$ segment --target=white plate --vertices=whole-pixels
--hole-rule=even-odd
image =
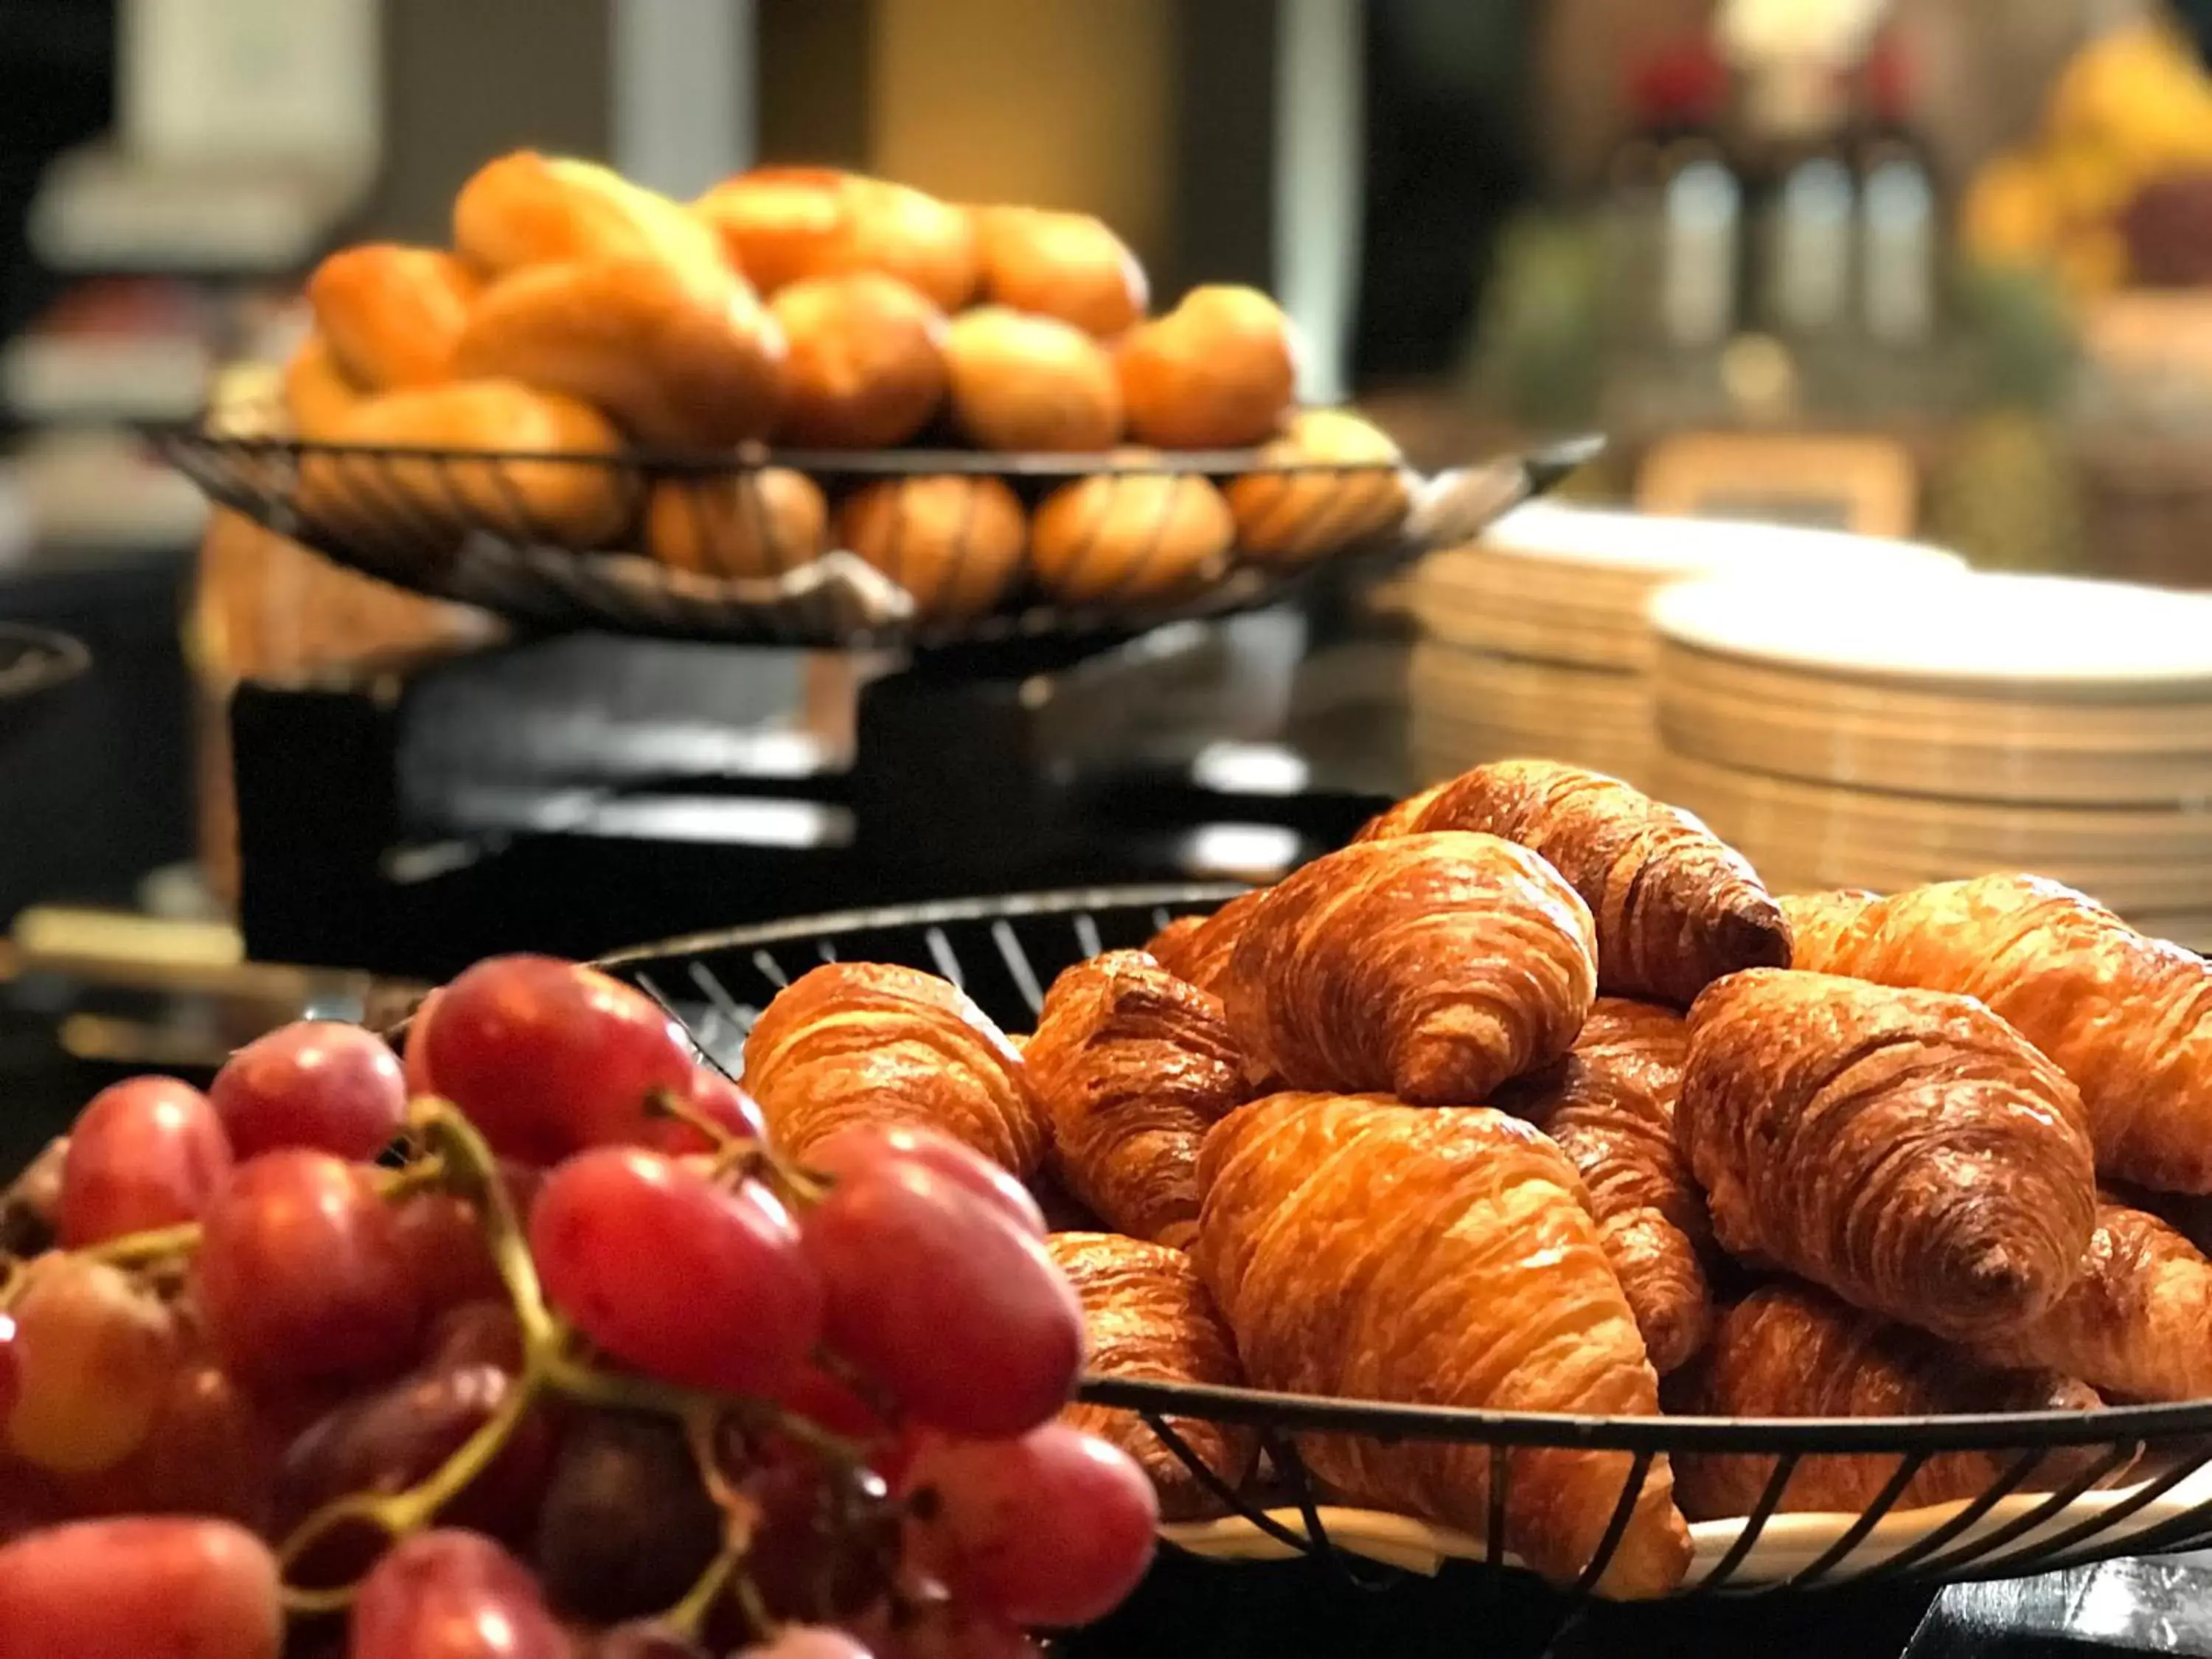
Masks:
[[[1648,573],[1656,580],[1691,574],[1765,573],[1780,566],[1827,564],[1862,573],[1964,569],[1958,555],[1923,544],[1741,520],[1662,516],[1537,500],[1516,508],[1486,529],[1478,544],[1486,551],[1503,557],[1584,564],[1627,572]]]

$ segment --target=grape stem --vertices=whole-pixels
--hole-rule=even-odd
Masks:
[[[195,1222],[124,1235],[86,1247],[76,1253],[83,1259],[119,1267],[146,1266],[194,1253],[202,1239],[203,1224]],[[374,1170],[371,1180],[380,1197],[391,1203],[441,1184],[445,1173],[441,1161],[434,1157],[419,1159],[398,1170]]]

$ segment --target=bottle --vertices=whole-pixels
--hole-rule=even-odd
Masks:
[[[1887,352],[1915,353],[1933,341],[1941,322],[1942,217],[1936,172],[1929,149],[1911,128],[1912,65],[1902,46],[1893,37],[1883,37],[1869,54],[1862,76],[1861,120],[1853,149],[1858,204],[1857,307],[1859,325],[1872,345]]]
[[[1746,66],[1740,120],[1740,167],[1744,179],[1747,263],[1745,283],[1753,326],[1797,348],[1837,343],[1851,319],[1856,189],[1845,142],[1846,88],[1832,62],[1821,58],[1790,56],[1767,58]]]
[[[1722,140],[1721,125],[1728,87],[1726,68],[1703,40],[1692,40],[1632,64],[1625,87],[1632,126],[1607,167],[1606,205],[1614,343],[1632,352],[1668,354],[1707,351],[1723,343],[1736,323],[1741,189]]]

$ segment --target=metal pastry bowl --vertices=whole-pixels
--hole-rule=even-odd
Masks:
[[[1502,1565],[1513,1556],[1505,1516],[1516,1448],[1569,1448],[1622,1454],[1623,1487],[1602,1542],[1571,1592],[1589,1595],[1618,1547],[1645,1479],[1659,1457],[1721,1451],[1771,1457],[1773,1468],[1747,1516],[1694,1525],[1695,1559],[1681,1593],[1714,1595],[1904,1581],[2003,1577],[2212,1543],[2212,1401],[2074,1413],[1846,1419],[1576,1417],[1422,1407],[1087,1376],[1079,1397],[1139,1413],[1223,1504],[1224,1518],[1164,1527],[1170,1541],[1200,1553],[1246,1559],[1304,1554],[1345,1572],[1361,1557],[1427,1571],[1450,1556]],[[807,918],[684,939],[617,953],[602,964],[646,989],[682,1021],[710,1059],[736,1072],[745,1031],[779,988],[819,963],[839,960],[897,963],[951,977],[1008,1030],[1029,1030],[1051,980],[1067,966],[1106,950],[1139,946],[1172,916],[1210,909],[1242,888],[1212,884],[1087,890],[952,902]],[[1334,1506],[1307,1476],[1295,1437],[1321,1432],[1450,1442],[1489,1449],[1491,1522],[1481,1541],[1409,1518]],[[1844,1516],[1779,1512],[1786,1483],[1805,1457],[1838,1452],[1895,1457],[1895,1468],[1863,1511]],[[1261,1491],[1231,1491],[1187,1449],[1168,1419],[1228,1421],[1256,1427],[1273,1473]],[[1995,1454],[1996,1479],[1970,1499],[1931,1509],[1899,1510],[1905,1487],[1933,1457],[1968,1451]]]

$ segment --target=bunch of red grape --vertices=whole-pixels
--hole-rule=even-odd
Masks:
[[[1056,1420],[1083,1359],[1081,1310],[1043,1249],[1037,1207],[1010,1176],[927,1129],[852,1128],[794,1167],[767,1145],[753,1104],[643,995],[586,967],[520,956],[479,963],[423,1005],[400,1057],[366,1030],[318,1022],[286,1027],[235,1054],[205,1095],[173,1079],[138,1078],[104,1091],[0,1205],[0,1659],[116,1659],[158,1653],[265,1659],[287,1650],[374,1659],[684,1659],[739,1650],[791,1659],[991,1659],[1031,1651],[1025,1627],[1085,1624],[1119,1601],[1149,1562],[1157,1510],[1149,1482],[1124,1454]]]

